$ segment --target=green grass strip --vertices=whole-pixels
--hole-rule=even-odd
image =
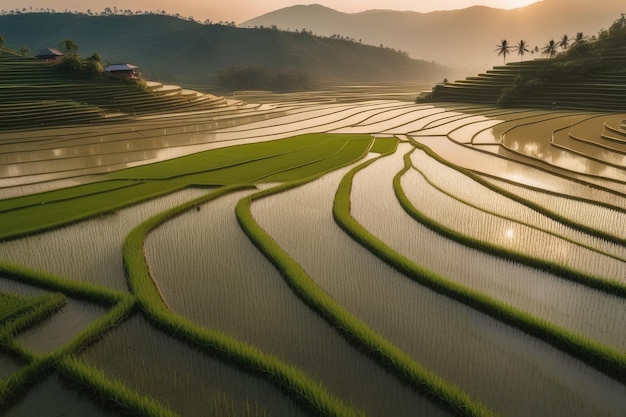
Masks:
[[[242,165],[254,162],[259,162],[296,153],[306,152],[319,144],[320,139],[327,140],[330,135],[320,134],[311,134],[290,137],[284,139],[224,147],[151,164],[121,170],[112,174],[112,178],[153,179],[167,179],[212,171],[238,167]]]
[[[298,166],[289,168],[263,177],[263,182],[279,182],[296,181],[303,178],[309,178],[334,169],[338,166],[345,165],[347,161],[352,161],[360,159],[365,151],[372,143],[371,137],[363,134],[358,136],[346,136],[342,146],[335,152],[317,159],[305,162]],[[257,183],[260,179],[255,180]]]
[[[71,340],[55,351],[48,355],[55,358],[62,358],[74,354],[100,339],[105,333],[116,326],[131,315],[136,304],[135,296],[127,295],[119,302],[107,313],[93,322]]]
[[[336,195],[334,215],[338,225],[358,242],[395,269],[422,285],[467,305],[495,319],[525,332],[544,341],[592,366],[598,370],[622,383],[626,382],[626,353],[610,348],[568,331],[544,320],[538,318],[478,292],[474,291],[422,267],[395,251],[379,239],[370,233],[350,215],[350,195],[353,179],[357,172],[365,167],[370,163],[364,163],[345,176]],[[399,180],[404,170],[394,177],[394,188],[399,188]]]
[[[5,331],[10,335],[0,338],[5,348],[13,352],[26,361],[28,365],[10,376],[4,385],[0,384],[0,403],[15,399],[21,392],[25,392],[28,386],[36,382],[51,371],[55,370],[74,383],[95,394],[97,399],[117,408],[123,407],[126,411],[138,416],[155,417],[175,415],[170,413],[165,409],[154,406],[154,401],[141,396],[118,383],[107,380],[92,369],[79,365],[69,357],[102,337],[105,333],[130,315],[135,304],[134,296],[127,295],[108,313],[94,322],[70,341],[55,351],[44,355],[34,354],[21,343],[9,337],[18,331],[28,326],[39,322],[65,304],[65,298],[60,294],[44,295],[46,304],[35,311],[19,323],[12,324],[11,328]]]
[[[5,379],[0,381],[0,407],[2,407],[17,399],[21,395],[27,391],[28,387],[34,384],[44,376],[50,372],[50,366],[45,364],[41,361],[34,361],[29,363],[10,375]]]
[[[492,243],[469,237],[449,228],[422,214],[410,201],[402,189],[400,177],[411,168],[410,154],[405,156],[405,167],[394,179],[394,191],[403,209],[413,218],[431,230],[447,238],[498,257],[504,258],[535,268],[539,269],[566,279],[615,296],[626,297],[626,285],[613,280],[592,276],[557,263],[540,259],[511,250],[506,249]],[[535,208],[521,202],[519,198],[512,198],[510,193],[501,192],[503,196],[519,202],[534,210]],[[417,147],[423,150],[429,156],[434,158],[434,153],[427,148],[418,144]],[[572,228],[571,221],[563,222],[560,217],[547,216]],[[457,169],[460,173],[470,176],[470,178],[475,179],[473,175],[469,175],[465,170]],[[488,188],[493,191],[500,193],[497,188],[491,184]],[[478,181],[481,185],[485,185],[486,181]],[[455,169],[449,163],[445,166]],[[546,214],[542,211],[536,210],[541,214]],[[587,233],[579,228],[574,229]],[[441,158],[435,158],[439,163]],[[602,253],[606,256],[617,257]]]
[[[192,185],[215,186],[273,181],[294,180],[326,170],[334,164],[343,164],[339,154],[349,160],[359,153],[358,142],[364,147],[372,139],[367,135],[347,135],[311,134],[274,141],[227,147],[185,157],[121,171],[112,176],[164,176],[163,172],[171,174],[171,179],[140,182],[135,184],[122,182],[119,187],[104,182],[69,188],[50,193],[44,193],[22,198],[8,200],[0,205],[0,241],[14,239],[64,226],[111,212],[183,189]]]
[[[66,305],[66,300],[63,294],[57,293],[52,294],[45,294],[37,297],[28,305],[27,309],[23,311],[18,316],[13,316],[11,320],[4,324],[0,329],[0,340],[4,340],[13,336],[24,329],[42,321],[46,318],[49,317]]]
[[[6,212],[0,214],[0,241],[18,238],[33,234],[42,232],[88,219],[103,214],[174,192],[184,188],[188,184],[173,180],[141,183],[137,185],[54,202]]]
[[[216,199],[229,193],[250,188],[248,185],[225,187],[206,196],[191,201],[154,216],[135,228],[126,238],[123,248],[124,258],[129,284],[133,293],[137,295],[140,306],[152,321],[174,337],[181,339],[234,363],[246,370],[251,371],[272,382],[302,406],[315,414],[327,416],[358,416],[359,413],[331,395],[321,383],[313,381],[298,369],[283,362],[278,358],[265,354],[254,347],[243,343],[223,333],[210,330],[199,326],[187,319],[170,312],[151,276],[144,257],[143,244],[146,235],[164,222],[200,204]]]
[[[17,317],[31,309],[36,300],[35,298],[11,294],[0,292],[0,326],[7,322],[15,317]]]
[[[0,213],[9,211],[22,209],[27,207],[69,200],[123,188],[139,184],[138,182],[127,180],[111,180],[71,187],[30,195],[0,200]]]
[[[62,376],[78,384],[84,389],[91,393],[91,395],[110,409],[123,411],[124,414],[129,413],[134,416],[143,417],[179,417],[179,415],[158,401],[150,397],[141,395],[121,382],[116,380],[109,379],[101,370],[84,364],[73,358],[65,358],[59,361],[57,368]]]
[[[368,135],[339,135],[318,134],[316,135],[307,135],[308,139],[312,141],[312,145],[302,150],[278,155],[276,157],[253,160],[243,165],[232,166],[183,177],[187,182],[195,184],[221,184],[226,185],[280,181],[291,181],[318,174],[320,169],[324,171],[331,169],[329,166],[322,168],[320,162],[332,160],[337,154],[344,154],[342,151],[348,143],[351,150],[356,146],[351,142],[359,142],[363,147],[368,146],[372,138]]]
[[[420,392],[424,393],[435,402],[459,415],[466,416],[491,416],[492,414],[484,405],[473,402],[463,391],[444,381],[437,375],[427,370],[412,360],[409,356],[343,308],[324,292],[302,268],[257,224],[252,215],[250,207],[253,201],[303,185],[313,179],[309,179],[276,187],[242,199],[236,207],[237,219],[245,233],[257,247],[279,271],[288,284],[301,299],[335,327],[341,330],[344,335],[364,349],[384,366]]]
[[[88,283],[72,281],[45,271],[31,269],[27,267],[0,260],[0,276],[14,280],[25,284],[32,285],[49,290],[61,292],[66,295],[76,298],[94,302],[103,305],[110,305],[118,302],[129,295],[103,287]]]

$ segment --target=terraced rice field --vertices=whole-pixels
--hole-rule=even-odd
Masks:
[[[626,114],[500,109],[474,104],[412,104],[394,90],[370,100],[357,88],[317,95],[271,97],[249,92],[209,110],[146,113],[123,122],[0,132],[0,414],[12,417],[46,412],[69,416],[274,416],[295,415],[354,416],[626,416],[626,226]]]

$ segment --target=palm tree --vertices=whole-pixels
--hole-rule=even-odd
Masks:
[[[524,54],[530,52],[528,48],[527,49],[527,44],[525,40],[520,40],[517,45],[517,53],[520,57],[520,63],[523,59]]]
[[[550,40],[548,44],[546,44],[542,50],[542,55],[545,55],[551,58],[555,56],[557,53],[557,45],[555,41],[554,40]]]
[[[568,48],[569,44],[569,38],[567,34],[564,34],[562,37],[560,42],[559,45],[563,50],[566,50]]]
[[[572,42],[572,46],[577,44],[585,40],[586,40],[587,36],[584,35],[583,32],[578,32],[576,35],[576,36]]]
[[[510,51],[511,47],[506,39],[503,39],[500,45],[497,45],[497,47],[495,51],[498,52],[498,56],[502,55],[504,60],[505,65],[506,63],[506,55],[510,53]]]

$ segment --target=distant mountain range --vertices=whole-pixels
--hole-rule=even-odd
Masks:
[[[27,47],[34,54],[47,47],[57,47],[64,39],[73,39],[79,46],[79,55],[86,57],[97,51],[107,63],[132,63],[138,65],[145,78],[174,83],[202,90],[211,89],[215,84],[219,72],[233,67],[258,66],[269,69],[300,71],[327,82],[434,81],[450,75],[450,71],[435,63],[416,60],[391,49],[365,45],[360,43],[268,29],[249,29],[220,25],[207,25],[171,16],[152,14],[95,16],[67,13],[26,13],[0,16],[0,33],[4,36],[7,46],[17,50]]]
[[[528,45],[541,48],[553,38],[556,42],[566,33],[571,39],[579,32],[589,35],[597,35],[598,28],[608,28],[626,9],[626,4],[617,0],[544,0],[522,8],[506,10],[477,6],[459,10],[424,13],[383,10],[372,10],[352,14],[344,13],[319,5],[300,5],[281,9],[241,23],[240,27],[270,26],[275,25],[279,28],[292,30],[305,28],[319,34],[327,36],[337,34],[359,39],[364,43],[377,45],[381,44],[408,52],[411,57],[437,62],[460,70],[469,75],[503,63],[502,57],[497,57],[496,47],[504,38],[514,45],[521,40],[526,40]],[[507,59],[514,60],[518,57],[514,51]]]

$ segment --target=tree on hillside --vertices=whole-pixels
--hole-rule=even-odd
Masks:
[[[95,51],[91,56],[86,59],[83,64],[83,72],[90,78],[94,79],[101,78],[104,68],[102,62],[101,56]]]
[[[502,55],[504,60],[505,65],[506,63],[506,55],[510,53],[510,51],[511,47],[506,39],[502,39],[500,45],[497,45],[497,47],[495,51],[498,52],[498,56]]]
[[[516,49],[517,53],[520,57],[520,63],[523,59],[524,54],[529,52],[531,51],[527,48],[527,44],[525,40],[520,40],[517,45]]]
[[[87,58],[87,61],[93,61],[97,62],[102,63],[102,59],[100,55],[96,52],[94,52],[91,56]]]
[[[0,34],[0,49],[4,49],[5,47],[5,40],[4,36]]]
[[[563,50],[566,50],[568,48],[570,40],[567,34],[564,34],[561,38],[559,45]]]
[[[62,42],[62,48],[67,55],[77,55],[78,51],[78,45],[74,40],[70,39],[67,39]]]
[[[28,47],[24,46],[19,50],[19,51],[22,56],[26,57],[31,55],[30,49]]]
[[[546,55],[546,56],[551,58],[557,55],[557,43],[552,39],[546,44],[542,50],[542,55]]]

